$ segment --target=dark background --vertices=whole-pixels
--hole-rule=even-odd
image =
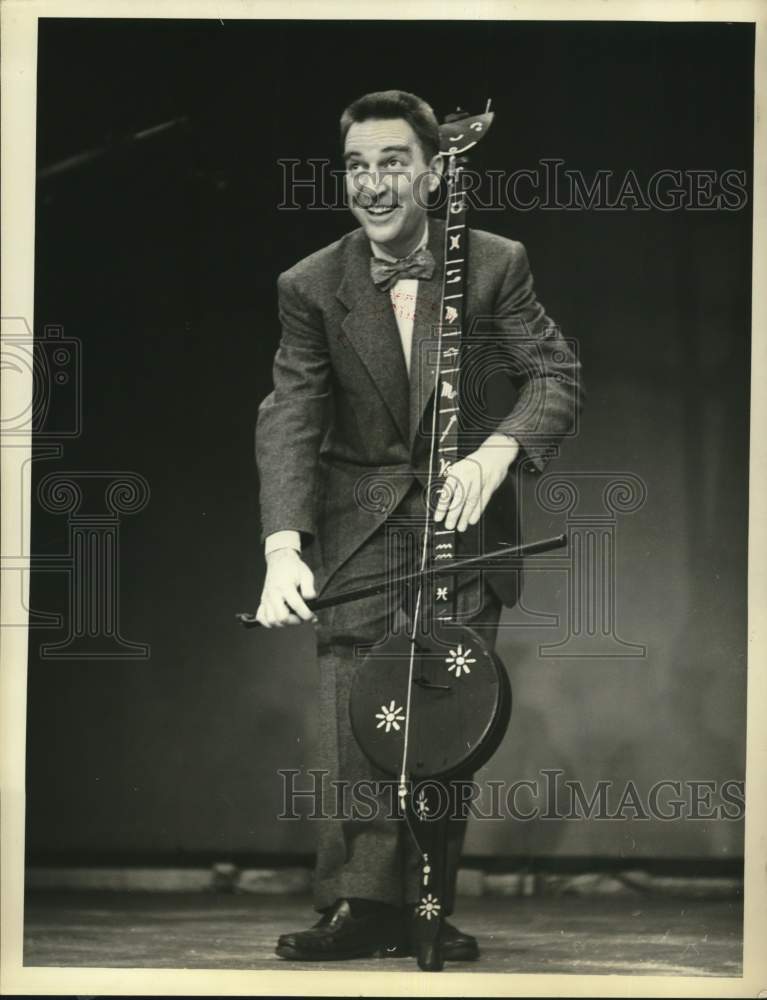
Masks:
[[[252,437],[258,404],[271,388],[270,364],[278,340],[277,273],[355,226],[348,211],[282,211],[282,158],[338,160],[337,120],[345,104],[366,91],[397,87],[423,95],[441,117],[458,105],[478,111],[491,96],[497,121],[474,161],[479,168],[514,170],[553,156],[586,173],[712,168],[752,171],[753,33],[751,25],[634,23],[101,21],[42,19],[39,30],[35,333],[54,323],[81,343],[83,412],[81,436],[66,441],[62,458],[35,462],[33,473],[131,470],[146,478],[152,493],[146,509],[122,520],[120,553],[120,633],[152,647],[149,660],[46,660],[39,644],[64,638],[64,630],[30,629],[27,774],[29,859],[286,857],[311,850],[311,824],[276,822],[281,789],[275,769],[311,766],[315,683],[308,632],[246,634],[234,624],[234,611],[255,608],[263,576]],[[654,781],[744,778],[751,206],[738,211],[476,211],[471,223],[526,243],[541,301],[579,347],[589,393],[580,434],[564,445],[558,471],[632,472],[648,486],[645,507],[617,523],[616,592],[620,635],[648,647],[643,660],[539,659],[536,644],[558,639],[551,630],[505,629],[499,648],[510,670],[517,703],[509,737],[485,771],[492,779],[535,779],[542,768],[558,768],[589,786],[602,777],[648,789]],[[743,824],[722,821],[507,823],[473,824],[466,850],[486,857],[739,858]],[[42,555],[66,550],[67,521],[33,506],[32,553]],[[556,574],[529,574],[528,607],[562,614],[566,591]],[[32,575],[31,608],[67,611],[63,574]],[[562,519],[535,508],[530,492],[525,529],[530,538],[563,529]],[[179,124],[137,141],[130,135],[179,117]],[[53,395],[50,426],[65,422],[64,402]]]

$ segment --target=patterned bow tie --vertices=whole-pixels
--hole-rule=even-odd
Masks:
[[[370,260],[370,269],[372,280],[379,289],[383,291],[390,289],[400,278],[430,280],[433,274],[435,267],[434,257],[428,248],[424,248],[415,251],[405,258],[393,262],[373,256]]]

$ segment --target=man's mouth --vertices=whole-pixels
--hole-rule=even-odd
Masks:
[[[389,216],[396,210],[397,206],[395,205],[389,205],[387,206],[374,206],[366,207],[365,210],[369,215],[375,218],[384,218]]]

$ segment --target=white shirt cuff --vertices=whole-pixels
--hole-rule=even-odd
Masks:
[[[517,439],[510,435],[503,433],[495,432],[483,444],[500,450],[514,456],[520,451],[520,445]]]
[[[283,530],[272,533],[266,537],[264,545],[264,552],[265,556],[278,549],[283,548],[290,548],[298,552],[302,551],[299,531],[292,530]]]

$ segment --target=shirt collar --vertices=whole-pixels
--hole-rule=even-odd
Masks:
[[[374,243],[370,241],[371,250],[374,256],[391,262],[395,262],[399,259],[389,254]],[[413,253],[427,245],[429,232],[428,219],[427,217],[423,236],[418,245],[411,253]]]

